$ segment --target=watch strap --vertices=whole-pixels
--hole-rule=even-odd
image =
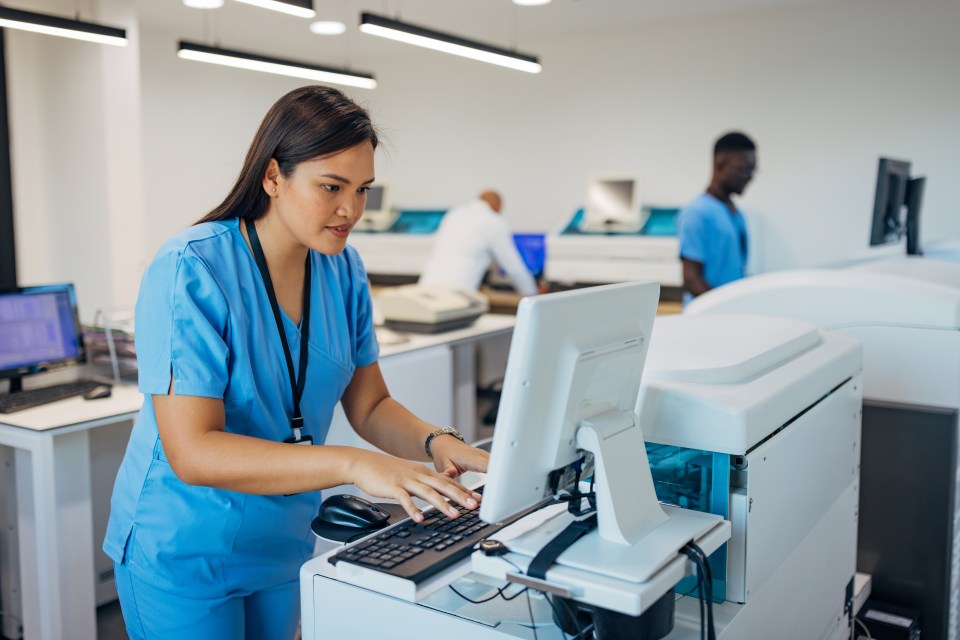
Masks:
[[[450,435],[455,437],[462,442],[465,442],[463,437],[454,427],[446,427],[435,430],[426,437],[424,444],[424,449],[428,458],[432,460],[433,456],[431,452],[431,445],[434,438],[443,435]]]

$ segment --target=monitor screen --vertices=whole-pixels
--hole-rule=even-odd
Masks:
[[[599,231],[632,233],[639,230],[643,222],[637,195],[636,181],[632,179],[596,179],[589,182],[584,216],[581,225],[581,230],[594,232]]]
[[[539,278],[542,276],[545,264],[546,254],[546,238],[544,234],[513,234],[514,243],[526,267],[535,278]]]
[[[366,196],[366,203],[363,215],[356,225],[357,229],[363,231],[387,231],[396,219],[396,215],[391,208],[389,198],[389,190],[385,184],[380,183],[369,186]]]
[[[654,282],[630,282],[524,298],[519,304],[494,435],[480,518],[493,523],[534,506],[575,485],[583,464],[590,462],[584,451],[589,451],[596,464],[598,513],[603,538],[605,518],[628,539],[645,525],[641,521],[657,504],[635,408],[659,295],[659,285]],[[598,455],[590,444],[590,432],[608,430],[599,447],[613,447]]]
[[[83,362],[85,357],[73,286],[66,284],[23,288],[8,292],[0,292],[0,376],[11,377],[40,372],[58,366]]]

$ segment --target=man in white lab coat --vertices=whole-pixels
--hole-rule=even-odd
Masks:
[[[477,291],[490,265],[491,259],[495,259],[508,276],[517,292],[523,295],[535,295],[538,291],[534,278],[527,269],[514,243],[511,230],[500,215],[502,200],[497,192],[487,189],[476,199],[463,205],[452,208],[445,214],[436,233],[431,254],[419,278],[419,284],[427,286],[444,286]]]

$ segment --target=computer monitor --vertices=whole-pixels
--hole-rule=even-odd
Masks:
[[[0,378],[10,378],[10,393],[22,390],[22,376],[39,373],[62,367],[84,363],[86,359],[81,326],[78,318],[75,292],[72,283],[45,286],[25,287],[7,291],[0,291]]]
[[[656,499],[639,420],[634,412],[659,296],[659,285],[654,282],[630,282],[524,298],[519,304],[492,446],[480,516],[482,520],[495,523],[548,500],[561,491],[576,488],[577,478],[589,474],[583,467],[593,462],[599,534],[604,541],[630,545],[667,518]]]
[[[590,180],[588,184],[586,204],[580,230],[586,232],[635,233],[642,227],[643,219],[638,194],[637,181],[631,178],[598,178]]]
[[[364,214],[358,222],[356,228],[362,231],[385,231],[390,228],[396,218],[396,214],[391,210],[388,186],[382,183],[378,183],[370,186],[368,190]]]
[[[925,178],[910,178],[910,162],[880,157],[879,162],[870,239],[870,246],[897,243],[906,235],[906,250],[909,255],[922,255],[919,244],[920,218]]]

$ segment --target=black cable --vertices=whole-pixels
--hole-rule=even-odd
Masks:
[[[707,616],[708,640],[715,640],[716,636],[713,612],[713,590],[712,571],[708,557],[702,549],[697,545],[691,542],[690,547],[693,551],[699,555],[704,569],[705,578],[707,586]]]
[[[527,595],[527,605],[530,618],[531,627],[534,636],[534,640],[538,640],[538,636],[534,617],[529,589],[525,591]]]
[[[563,640],[567,640],[567,634],[564,629],[562,623],[563,619],[558,610],[555,604],[545,592],[544,595],[545,598],[551,608],[559,627]],[[579,624],[577,628],[578,632],[578,636],[580,635]],[[569,606],[568,609],[569,612]]]
[[[503,597],[503,592],[501,588],[497,588],[494,594],[486,598],[479,600],[474,600],[468,597],[461,593],[455,588],[451,585],[447,586],[457,595],[461,598],[471,603],[476,604],[483,604],[491,601],[499,597]]]
[[[683,548],[683,552],[693,559],[698,568],[698,572],[702,572],[705,585],[707,640],[715,640],[716,636],[713,609],[712,571],[709,563],[709,559],[700,547],[691,542]]]
[[[704,582],[705,572],[703,568],[702,558],[697,552],[693,550],[690,543],[681,548],[681,552],[685,554],[694,564],[696,572],[700,617],[700,636],[701,640],[706,640],[707,634],[707,617],[705,614],[705,589]]]

